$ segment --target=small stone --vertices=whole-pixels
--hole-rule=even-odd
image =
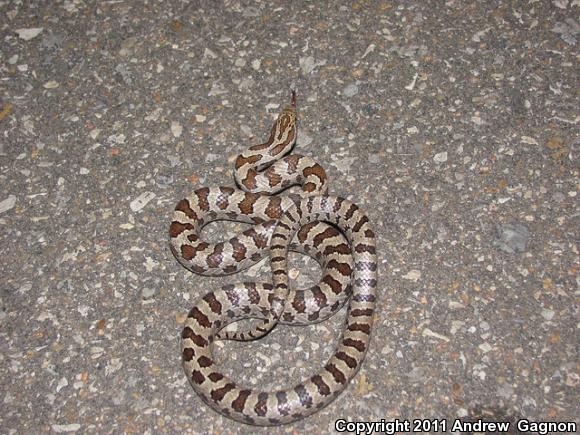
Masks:
[[[27,41],[32,39],[39,35],[43,30],[43,28],[22,28],[15,30],[15,31],[21,39],[25,40]]]
[[[7,199],[0,201],[0,213],[6,212],[14,207],[16,202],[16,197],[13,195],[9,195]]]
[[[364,372],[359,377],[357,386],[356,393],[359,396],[363,396],[367,394],[373,389],[373,385],[369,382]]]
[[[421,272],[418,270],[412,270],[402,277],[404,279],[410,280],[416,282],[421,278]]]
[[[455,320],[451,322],[451,327],[450,331],[451,335],[454,335],[464,326],[465,322],[457,320]]]
[[[113,397],[112,396],[112,401],[114,405],[118,406],[122,405],[125,401],[126,395],[125,391],[122,391],[116,390]]]
[[[355,84],[350,84],[343,89],[342,94],[347,97],[352,97],[357,94],[358,94],[359,90],[358,86]]]
[[[171,122],[171,126],[170,128],[172,133],[175,138],[179,138],[181,136],[183,128],[182,128],[181,124],[175,121],[173,121]]]
[[[517,223],[510,224],[505,224],[496,226],[499,237],[494,241],[494,245],[503,251],[512,254],[518,252],[524,252],[529,238],[529,231],[524,225]]]
[[[481,42],[481,38],[483,38],[490,29],[488,28],[477,32],[472,36],[471,40],[474,42]]]
[[[566,9],[568,5],[568,1],[570,0],[552,0],[552,3],[557,7],[561,9]]]
[[[345,174],[349,172],[353,166],[354,162],[359,158],[357,157],[341,157],[337,155],[331,155],[331,160],[330,165],[334,166],[336,169]]]
[[[69,385],[68,381],[64,376],[58,383],[56,387],[56,392],[59,392],[64,388]]]
[[[459,302],[455,301],[451,301],[448,303],[448,307],[451,309],[464,309],[465,307],[465,305]]]
[[[145,300],[153,298],[156,293],[156,290],[148,287],[142,289],[142,298]]]
[[[484,122],[480,116],[472,116],[471,119],[474,124],[479,125],[483,125]]]
[[[129,86],[133,84],[133,80],[132,77],[131,72],[128,66],[124,64],[120,64],[116,65],[115,70],[120,76],[124,83]]]
[[[64,425],[60,425],[56,424],[51,425],[52,430],[57,433],[67,433],[74,432],[78,431],[81,427],[81,425],[77,423],[73,423],[73,424]]]
[[[580,383],[580,376],[576,373],[571,372],[573,373],[567,373],[566,377],[565,384],[570,387],[577,387]]]
[[[168,173],[167,175],[162,174],[158,174],[155,179],[157,185],[161,187],[166,188],[170,186],[174,181],[174,177],[172,173]]]
[[[549,321],[553,318],[555,314],[554,310],[548,309],[543,309],[541,313],[542,317],[547,320]]]
[[[307,56],[309,57],[301,57],[299,60],[299,64],[303,74],[310,74],[316,67],[315,61],[313,57],[311,56]]]
[[[443,163],[447,161],[448,159],[448,153],[446,152],[442,152],[437,154],[433,157],[433,160],[437,163]]]
[[[217,161],[221,159],[221,157],[219,154],[209,153],[208,153],[205,158],[205,162],[207,163],[211,163],[215,161]]]
[[[112,358],[108,363],[106,367],[105,368],[105,376],[109,376],[122,368],[123,364],[120,358]]]
[[[225,94],[229,93],[228,92],[222,85],[216,82],[214,82],[208,94],[208,96],[212,97],[213,96],[217,96]]]
[[[414,74],[412,81],[407,85],[403,87],[411,92],[414,88],[416,84],[416,81],[418,77],[418,74]]]
[[[60,85],[59,83],[53,80],[51,80],[47,82],[42,86],[46,89],[54,89],[59,87]]]
[[[375,50],[376,46],[375,44],[370,44],[365,51],[361,58],[364,59],[367,55],[371,53]]]
[[[576,36],[580,31],[580,25],[572,18],[568,18],[561,22],[557,21],[551,31],[559,34],[561,39],[565,42],[570,45],[576,45]]]
[[[521,136],[520,140],[524,143],[532,145],[538,145],[538,141],[535,138],[527,136]]]
[[[93,128],[89,133],[90,137],[95,140],[96,140],[99,135],[101,130],[97,128]]]
[[[150,272],[154,270],[159,264],[159,262],[158,262],[152,258],[147,256],[146,259],[145,264],[145,268],[147,272]]]
[[[441,334],[435,332],[428,328],[424,328],[422,332],[422,336],[436,338],[444,341],[449,343],[450,339],[448,337]]]
[[[206,58],[210,58],[215,59],[218,57],[217,54],[210,49],[206,47],[204,50],[204,54],[203,57]]]
[[[485,342],[481,344],[477,347],[484,353],[486,353],[492,350],[492,346],[489,343]]]
[[[154,198],[156,197],[156,194],[152,192],[143,192],[143,193],[133,200],[130,204],[130,209],[134,212],[140,211],[142,209]]]

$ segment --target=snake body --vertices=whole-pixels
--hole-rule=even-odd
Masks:
[[[343,390],[358,371],[368,347],[376,299],[377,269],[374,234],[367,217],[356,205],[346,199],[327,195],[327,177],[321,166],[308,157],[289,153],[296,140],[296,102],[294,92],[291,103],[281,112],[272,128],[267,142],[252,147],[238,156],[235,162],[235,178],[240,189],[229,187],[204,187],[177,203],[170,228],[171,250],[180,263],[193,272],[204,275],[223,275],[235,273],[259,261],[269,252],[272,272],[272,282],[247,282],[225,286],[198,299],[189,313],[182,334],[182,354],[183,366],[190,383],[203,400],[218,412],[241,422],[264,426],[282,424],[303,418],[327,405]],[[349,308],[341,339],[332,357],[318,373],[290,388],[271,392],[242,388],[218,370],[212,355],[212,343],[217,339],[250,340],[266,335],[277,323],[309,324],[321,321],[331,316],[350,298]],[[318,284],[306,290],[289,289],[286,258],[289,250],[306,253],[321,263],[322,279]],[[212,221],[224,219],[250,223],[254,226],[228,241],[212,244],[203,241],[199,235],[203,226]],[[249,318],[258,319],[260,323],[248,330],[239,332],[221,331],[230,323]],[[279,191],[296,184],[301,186],[301,193],[273,196]],[[297,243],[291,243],[296,234]]]

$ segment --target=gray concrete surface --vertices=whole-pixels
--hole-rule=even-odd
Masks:
[[[452,1],[257,2],[0,1],[1,32],[0,115],[0,433],[315,433],[333,431],[335,419],[364,420],[430,418],[462,419],[579,421],[578,305],[578,37],[579,0]],[[260,143],[292,87],[297,89],[300,108],[300,135],[296,151],[315,157],[329,172],[332,193],[349,197],[368,211],[379,237],[380,299],[371,350],[358,377],[330,407],[296,424],[264,431],[233,422],[206,408],[189,386],[180,365],[179,338],[182,322],[194,298],[225,283],[269,275],[266,263],[240,276],[213,279],[194,276],[180,266],[169,251],[167,233],[173,205],[188,192],[203,185],[232,185],[232,158],[250,144]],[[217,349],[225,371],[245,385],[271,387],[307,376],[324,363],[340,334],[341,314],[330,322],[308,328],[279,328],[265,340],[249,344],[225,344]],[[292,260],[302,283],[316,278],[316,266],[297,256]],[[224,228],[212,223],[208,237],[219,237]]]

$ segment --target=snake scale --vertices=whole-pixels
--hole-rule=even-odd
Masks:
[[[327,195],[327,178],[324,169],[309,157],[290,153],[296,141],[296,97],[293,91],[291,103],[281,111],[266,142],[249,148],[235,159],[235,179],[238,187],[201,187],[176,205],[170,229],[170,247],[177,260],[188,269],[200,275],[218,276],[236,273],[256,263],[269,254],[272,276],[271,282],[246,282],[225,286],[198,299],[188,314],[181,337],[182,363],[189,381],[204,402],[225,416],[246,423],[264,426],[283,424],[302,419],[327,405],[345,389],[360,367],[368,347],[376,302],[377,268],[375,237],[366,214],[355,204],[343,198]],[[267,334],[277,323],[304,325],[323,321],[340,309],[348,300],[349,307],[342,335],[332,357],[316,374],[289,388],[269,392],[241,387],[221,372],[213,359],[212,344],[217,339],[252,340]],[[290,290],[286,259],[289,250],[305,253],[318,261],[322,269],[322,277],[319,283],[306,290]],[[251,228],[226,241],[214,244],[203,241],[199,236],[203,227],[214,220],[230,220],[254,224]],[[230,323],[249,318],[258,319],[258,323],[242,331],[221,331]],[[295,184],[301,186],[301,193],[276,194]]]

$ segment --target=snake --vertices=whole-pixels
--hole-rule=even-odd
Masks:
[[[185,268],[199,275],[220,276],[237,273],[269,256],[272,279],[266,282],[243,282],[224,286],[197,299],[186,318],[181,336],[182,365],[190,384],[204,402],[222,415],[244,423],[261,426],[273,426],[297,421],[318,411],[333,401],[356,375],[368,350],[377,296],[377,258],[374,233],[367,215],[354,203],[342,197],[328,195],[328,180],[324,169],[310,157],[291,153],[297,138],[296,93],[292,91],[291,101],[279,114],[271,129],[267,141],[249,148],[236,157],[234,164],[235,187],[223,186],[201,187],[177,203],[169,231],[171,252]],[[277,324],[306,325],[325,321],[348,302],[348,310],[339,341],[330,359],[317,373],[288,388],[264,391],[239,385],[222,372],[214,360],[212,349],[214,341],[226,339],[245,341],[258,339],[269,333]],[[318,261],[323,272],[320,282],[307,289],[292,289],[289,284],[287,258],[289,250],[304,253]],[[229,220],[251,224],[250,228],[225,241],[214,243],[204,241],[201,234],[204,226],[216,220]],[[239,331],[223,330],[229,324],[245,319],[257,319],[258,323]],[[299,186],[299,192],[288,193],[293,186]]]

